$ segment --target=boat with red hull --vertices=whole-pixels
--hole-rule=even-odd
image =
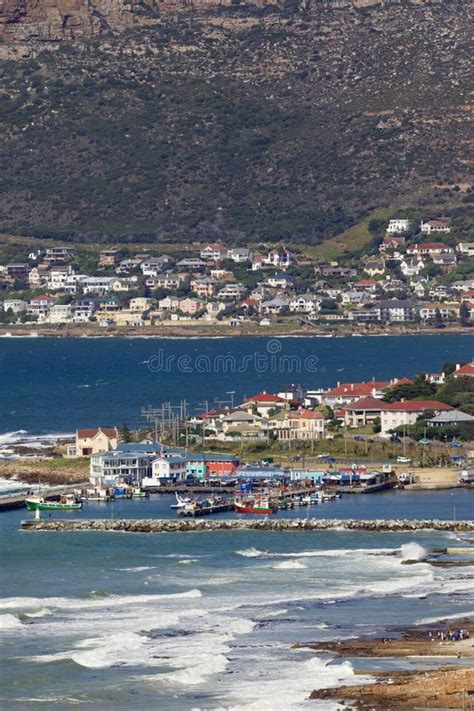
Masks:
[[[234,507],[236,512],[242,514],[260,514],[267,515],[275,513],[279,507],[268,499],[249,499],[247,500],[235,500]]]

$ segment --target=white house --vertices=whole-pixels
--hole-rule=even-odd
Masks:
[[[410,231],[411,221],[406,219],[395,218],[397,219],[391,219],[386,230],[387,234],[398,234]]]
[[[462,242],[458,244],[457,249],[460,253],[469,256],[469,257],[474,256],[474,242]]]
[[[170,457],[160,456],[152,461],[152,479],[156,481],[173,479],[174,480],[181,480],[186,478],[187,457],[183,456],[174,456]],[[145,479],[142,482],[142,486],[149,484],[149,480]]]
[[[116,280],[114,277],[87,277],[82,283],[83,293],[86,294],[92,294],[90,293],[101,295],[107,294],[111,291],[112,285]]]
[[[51,290],[62,290],[68,279],[74,272],[70,265],[53,265],[49,271],[48,280],[48,288]]]
[[[253,255],[252,251],[247,248],[235,248],[228,251],[228,258],[229,258],[236,263],[244,263],[252,261]]]
[[[228,249],[221,245],[216,243],[212,243],[206,245],[200,252],[200,258],[204,260],[220,261],[228,258]]]
[[[5,312],[12,311],[13,314],[18,314],[27,311],[27,302],[19,299],[8,299],[3,302],[3,309]]]
[[[324,297],[311,294],[302,294],[297,296],[296,296],[290,301],[289,310],[293,312],[312,314],[318,312],[320,309],[320,304]]]
[[[390,431],[398,427],[415,424],[419,416],[431,412],[437,415],[454,409],[453,407],[444,403],[434,400],[419,401],[411,400],[391,403],[386,404],[380,414],[381,422],[381,436],[386,437],[390,436]]]
[[[240,299],[244,295],[246,291],[246,287],[244,285],[237,283],[229,283],[222,289],[218,293],[219,299],[226,300],[236,300]]]
[[[415,257],[406,257],[400,264],[400,269],[404,275],[409,277],[414,276],[418,276],[424,268],[425,264],[423,260],[419,258]]]
[[[54,304],[50,309],[46,321],[50,323],[65,323],[71,321],[72,312],[72,308],[70,304]]]
[[[420,231],[427,234],[436,233],[451,233],[450,220],[447,218],[439,218],[437,219],[430,219],[425,222],[421,221],[420,227]]]

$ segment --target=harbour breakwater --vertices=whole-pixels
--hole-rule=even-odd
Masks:
[[[226,519],[218,520],[184,519],[76,519],[72,520],[58,519],[36,519],[22,521],[23,530],[64,532],[75,531],[105,531],[139,533],[164,533],[237,530],[284,531],[309,531],[342,530],[375,532],[382,531],[407,531],[428,530],[466,532],[474,530],[474,520],[459,521],[387,519],[370,520],[338,519],[266,519]]]

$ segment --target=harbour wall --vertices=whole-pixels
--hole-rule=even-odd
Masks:
[[[109,531],[139,533],[163,533],[240,530],[285,531],[309,531],[342,530],[375,532],[380,531],[406,531],[429,530],[464,532],[474,530],[474,521],[414,520],[389,519],[373,520],[334,519],[266,519],[229,519],[213,520],[191,519],[42,519],[26,520],[22,522],[22,529],[33,531]]]

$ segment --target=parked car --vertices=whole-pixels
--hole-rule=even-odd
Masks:
[[[363,442],[366,439],[361,435],[355,435],[354,438],[355,441]]]
[[[330,456],[327,456],[323,458],[323,461],[326,463],[333,463],[337,460],[335,458]]]
[[[450,444],[449,442],[449,447],[454,448],[460,448],[464,445],[461,442],[453,441]]]
[[[401,439],[397,436],[396,435],[392,435],[390,438],[390,443],[401,443]]]
[[[316,456],[316,459],[324,459],[328,457],[330,457],[330,453],[323,453]]]
[[[404,456],[398,456],[397,459],[397,463],[406,464],[408,464],[412,461],[410,457]]]

